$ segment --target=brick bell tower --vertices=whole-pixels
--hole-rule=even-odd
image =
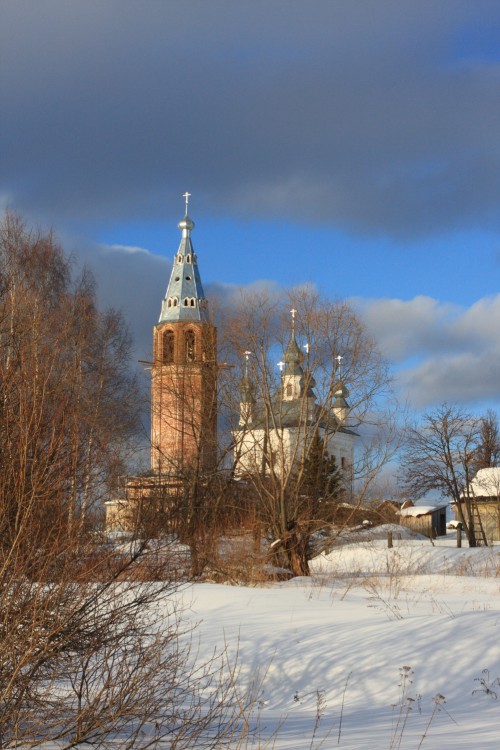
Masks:
[[[180,475],[190,471],[209,471],[215,468],[217,445],[217,403],[216,394],[217,372],[216,347],[216,328],[209,320],[207,301],[205,297],[198,268],[197,258],[191,242],[191,233],[195,226],[188,214],[189,193],[185,193],[186,207],[185,215],[178,225],[182,233],[180,244],[174,259],[170,280],[162,304],[159,321],[153,330],[151,468],[157,474]]]

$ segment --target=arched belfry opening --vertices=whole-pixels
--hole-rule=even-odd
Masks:
[[[194,362],[196,358],[196,333],[191,329],[187,329],[184,334],[185,361],[188,363]]]
[[[173,363],[174,359],[175,335],[174,331],[170,327],[162,332],[162,355],[161,359],[163,364],[168,364]]]

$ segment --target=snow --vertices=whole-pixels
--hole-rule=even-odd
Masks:
[[[439,506],[409,506],[399,511],[400,516],[408,516],[417,517],[431,513],[438,509]]]
[[[196,583],[189,591],[187,618],[195,624],[200,658],[208,657],[214,650],[227,648],[229,662],[238,664],[238,684],[242,692],[251,690],[256,701],[249,721],[257,734],[247,748],[264,748],[266,739],[275,750],[314,750],[325,739],[324,747],[349,750],[397,748],[404,750],[421,748],[499,750],[500,688],[493,683],[500,674],[500,547],[457,550],[455,533],[432,543],[395,526],[401,533],[390,550],[384,537],[392,527],[358,532],[355,543],[346,542],[313,560],[311,576],[258,588]]]
[[[478,497],[485,496],[492,497],[498,497],[500,494],[500,467],[493,467],[479,470],[470,485],[473,496]]]

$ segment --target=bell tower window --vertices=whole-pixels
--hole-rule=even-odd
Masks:
[[[174,332],[170,329],[163,332],[162,339],[162,358],[164,364],[172,363],[174,359]]]
[[[186,362],[195,362],[195,345],[196,341],[195,338],[195,334],[193,330],[187,330],[184,335],[185,351],[185,358]]]

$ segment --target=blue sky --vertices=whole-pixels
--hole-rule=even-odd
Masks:
[[[28,221],[54,227],[66,247],[95,270],[102,302],[123,308],[136,338],[138,356],[146,355],[178,241],[184,190],[192,193],[190,212],[197,225],[193,237],[206,289],[249,285],[259,280],[282,286],[311,282],[327,295],[350,299],[394,365],[400,397],[421,410],[447,398],[474,410],[500,404],[500,5],[495,0],[251,0],[144,0],[0,0],[0,207],[17,209]]]

